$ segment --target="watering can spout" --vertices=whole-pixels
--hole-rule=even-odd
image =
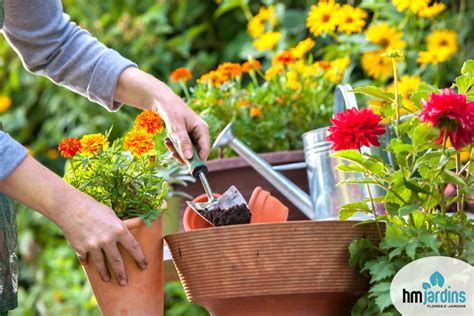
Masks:
[[[307,194],[287,178],[273,168],[268,162],[261,158],[247,146],[233,135],[232,127],[232,123],[230,123],[221,132],[214,143],[213,147],[215,148],[227,145],[231,148],[251,165],[257,172],[274,186],[278,190],[302,212],[310,219],[314,219],[314,213],[310,196]]]

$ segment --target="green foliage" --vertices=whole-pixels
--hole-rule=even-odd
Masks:
[[[337,168],[347,172],[360,172],[365,176],[357,183],[369,183],[379,186],[385,193],[372,203],[383,202],[387,213],[382,215],[377,214],[375,207],[370,207],[367,201],[355,202],[341,206],[340,219],[347,219],[357,212],[372,213],[373,218],[366,223],[376,223],[380,229],[384,225],[385,233],[379,230],[381,240],[379,244],[374,244],[366,238],[353,241],[349,247],[350,265],[370,277],[371,287],[368,293],[358,300],[352,311],[352,315],[399,315],[392,305],[390,298],[390,283],[396,272],[411,261],[428,256],[440,255],[458,258],[474,265],[474,244],[472,240],[474,233],[474,219],[468,217],[463,209],[465,200],[472,191],[472,166],[473,162],[472,145],[467,146],[467,159],[461,161],[459,152],[447,146],[446,141],[441,145],[436,145],[435,140],[439,137],[440,131],[429,124],[421,122],[418,117],[413,116],[399,125],[392,115],[386,116],[382,112],[382,116],[394,126],[397,135],[391,135],[392,139],[385,150],[396,159],[393,166],[382,161],[378,156],[353,150],[337,151],[333,156],[350,162]],[[461,73],[462,81],[456,80],[452,88],[457,88],[460,94],[471,90],[474,84],[473,64],[470,59],[463,65]],[[358,89],[357,92],[368,94],[374,97],[384,98],[383,91],[373,86],[366,89]],[[452,197],[445,196],[445,189],[452,184],[457,185],[457,193]],[[436,90],[430,86],[422,85],[414,94]],[[457,212],[449,214],[448,210],[457,206]],[[395,102],[390,101],[392,107],[397,106]],[[470,82],[466,87],[465,82]]]
[[[100,148],[98,152],[87,155],[77,154],[72,158],[64,176],[65,180],[81,191],[93,197],[99,202],[112,208],[119,218],[123,219],[136,217],[140,217],[146,224],[151,225],[151,221],[157,219],[160,214],[167,190],[168,184],[161,174],[161,170],[166,167],[166,162],[161,152],[154,151],[132,156],[123,146],[124,138],[117,138],[109,148]]]
[[[165,315],[170,316],[205,316],[209,315],[205,309],[198,305],[192,304],[188,302],[184,292],[183,287],[180,282],[172,282],[165,284],[165,299],[164,303],[165,309]]]

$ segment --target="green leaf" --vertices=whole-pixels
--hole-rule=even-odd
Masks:
[[[375,182],[373,179],[365,177],[358,177],[354,178],[355,177],[340,181],[337,185],[348,184],[376,184],[376,180]]]
[[[436,129],[433,128],[430,124],[425,122],[426,123],[421,123],[415,128],[408,133],[410,137],[412,140],[414,146],[417,147],[421,145],[425,145],[430,141],[437,137],[439,135]]]
[[[374,283],[384,279],[392,276],[395,275],[396,271],[394,264],[390,262],[388,258],[386,257],[381,257],[372,261],[368,262],[369,265],[370,263],[370,272],[372,276],[371,281],[371,283]]]
[[[443,178],[444,178],[446,182],[452,183],[464,188],[467,188],[468,186],[464,179],[460,176],[458,175],[454,172],[450,170],[446,169],[444,169],[443,172]]]
[[[468,74],[468,73],[474,76],[474,60],[472,59],[470,59],[465,61],[461,69],[461,74]]]
[[[421,193],[429,195],[431,195],[431,192],[425,189],[411,180],[404,180],[404,185],[409,189],[417,193]]]
[[[411,260],[415,260],[416,253],[416,249],[419,245],[420,243],[417,239],[413,239],[409,241],[405,248],[405,250],[408,256]]]
[[[394,94],[385,92],[380,88],[373,86],[366,86],[368,87],[364,87],[353,89],[351,92],[364,94],[391,103],[394,101]]]
[[[366,160],[366,159],[359,151],[352,149],[348,150],[344,150],[338,151],[331,155],[333,157],[341,158],[342,159],[355,162],[363,165]]]
[[[368,203],[360,202],[354,202],[352,203],[346,204],[341,206],[340,209],[339,216],[341,220],[345,220],[351,217],[356,213],[359,212],[363,212],[367,213],[371,211],[370,210],[367,204]]]
[[[390,224],[391,225],[387,225],[386,230],[385,237],[381,243],[381,245],[380,245],[383,249],[396,248],[403,246],[405,246],[409,240],[409,237],[405,235],[403,231],[397,226]]]
[[[336,166],[336,169],[347,172],[364,172],[365,170],[364,168],[359,165],[353,164],[345,165],[347,164],[340,164]]]
[[[420,206],[418,205],[410,204],[412,205],[408,205],[402,206],[399,210],[399,216],[406,216],[420,209]]]
[[[421,242],[439,254],[439,245],[438,240],[436,235],[433,235],[429,232],[425,232],[421,234],[420,233],[419,239]]]
[[[375,302],[376,304],[382,312],[388,307],[392,304],[390,296],[390,282],[381,282],[372,287],[369,291],[370,292],[369,297],[371,298],[375,298]]]
[[[349,258],[349,266],[353,268],[358,268],[362,267],[365,263],[364,258],[366,258],[366,254],[370,252],[370,248],[372,244],[370,240],[366,238],[362,238],[362,239],[355,240],[351,242],[348,248],[350,257]]]
[[[470,87],[474,84],[474,76],[470,74],[467,74],[459,76],[455,79],[455,85],[457,88],[459,93],[464,94],[465,94]]]

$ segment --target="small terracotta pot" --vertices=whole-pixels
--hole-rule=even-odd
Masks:
[[[251,220],[251,224],[257,223],[284,222],[288,220],[289,209],[275,197],[270,194],[270,192],[264,190],[260,187],[256,187],[253,192],[251,197],[249,201],[249,206],[252,215]]]
[[[139,243],[149,264],[145,270],[141,270],[137,265],[133,258],[119,245],[119,250],[123,258],[128,278],[128,284],[125,286],[120,286],[109,264],[108,266],[112,278],[110,282],[106,282],[102,281],[93,263],[90,261],[84,268],[92,288],[102,314],[106,316],[163,315],[164,305],[163,257],[163,244],[162,215],[159,219],[153,222],[152,228],[148,227],[141,219],[135,218],[124,220],[126,226]]]
[[[334,316],[349,315],[356,300],[368,290],[369,282],[348,266],[349,255],[348,247],[352,240],[366,236],[376,244],[378,238],[375,225],[371,224],[356,226],[354,221],[294,221],[282,223],[270,223],[251,225],[237,225],[211,228],[173,234],[165,237],[170,248],[175,265],[189,301],[203,306],[214,316],[250,315],[255,316],[277,315],[282,316],[297,316],[315,315]]]
[[[251,224],[271,222],[282,222],[287,221],[289,209],[284,205],[275,197],[271,196],[270,192],[264,190],[260,187],[256,187],[253,192],[249,202],[249,208],[252,215],[251,220]],[[189,231],[197,229],[208,228],[212,226],[188,206],[185,210],[183,218],[183,224],[185,231]],[[192,202],[206,202],[208,199],[206,194],[202,194],[195,198]],[[220,194],[214,193],[215,198],[220,197]]]

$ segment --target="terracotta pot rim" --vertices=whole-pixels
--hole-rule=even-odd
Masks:
[[[250,227],[253,229],[263,226],[276,225],[274,226],[283,225],[302,225],[300,224],[309,225],[313,225],[316,223],[342,223],[348,225],[352,223],[351,227],[352,226],[363,221],[359,220],[326,220],[322,221],[300,220],[295,221],[277,222],[256,223],[222,226],[203,228],[196,229],[189,231],[184,231],[176,233],[166,235],[163,237],[172,237],[181,236],[187,234],[209,232],[212,230],[218,231],[227,230],[238,230]]]

